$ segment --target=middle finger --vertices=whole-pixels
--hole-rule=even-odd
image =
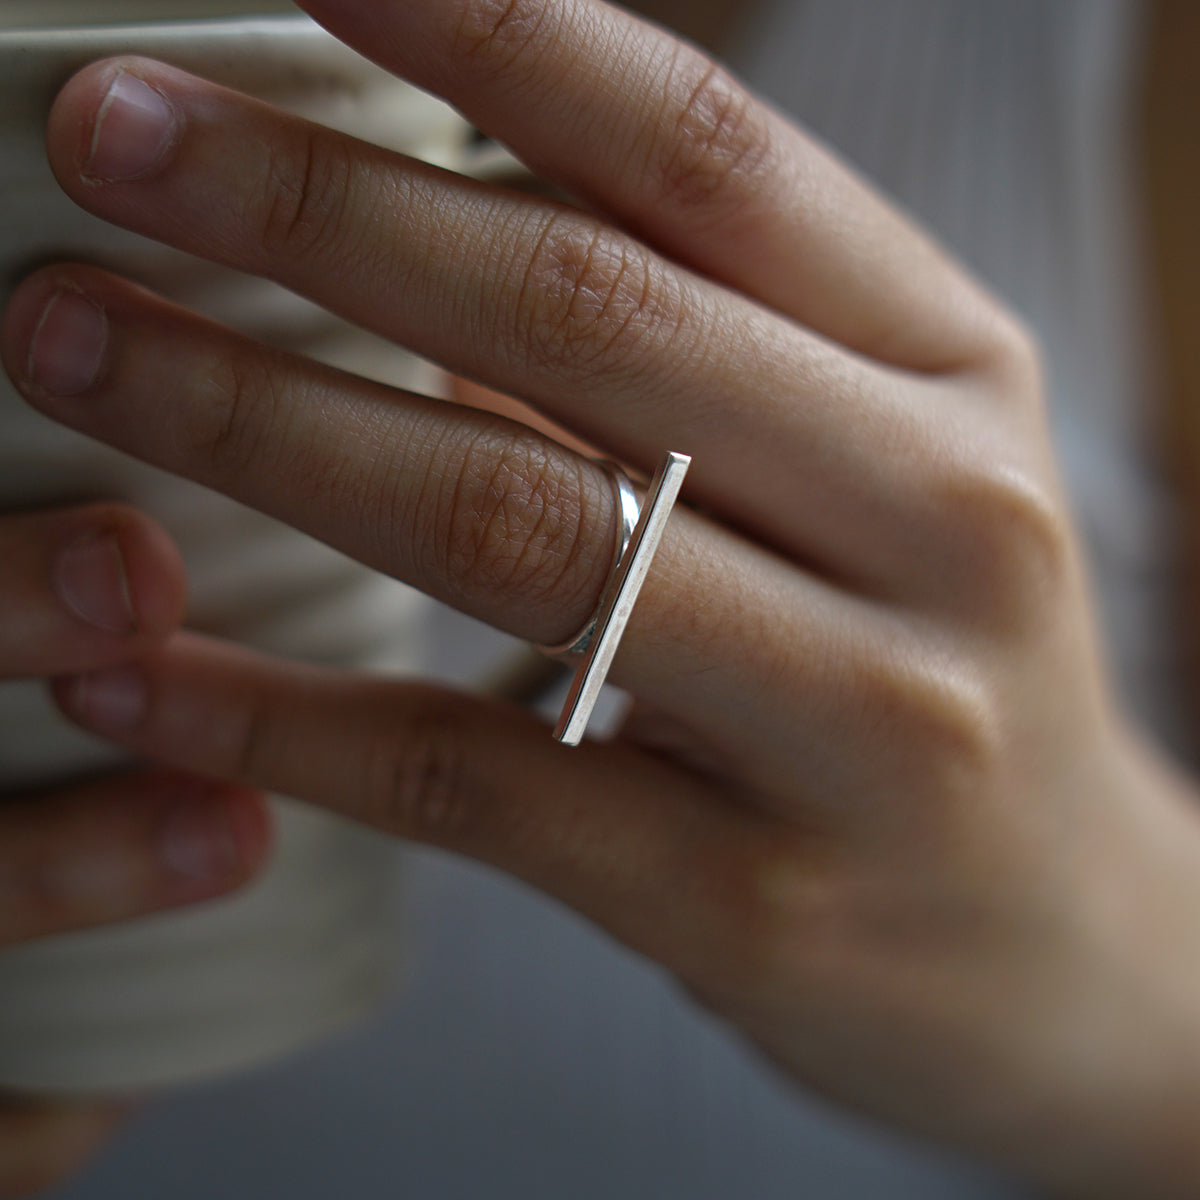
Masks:
[[[897,502],[925,473],[938,386],[860,359],[734,292],[687,272],[589,215],[490,189],[317,127],[158,64],[137,60],[102,63],[78,76],[60,98],[51,121],[50,156],[63,185],[76,200],[103,217],[198,254],[280,281],[325,306],[463,374],[531,401],[614,456],[648,472],[666,448],[694,456],[689,496],[765,541],[851,579],[863,576],[864,564],[891,562],[907,532]]]

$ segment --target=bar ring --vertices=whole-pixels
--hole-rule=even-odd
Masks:
[[[688,456],[672,452],[664,457],[650,485],[645,507],[638,513],[636,523],[619,556],[617,564],[604,591],[598,613],[586,631],[586,650],[574,677],[554,734],[555,739],[566,746],[577,746],[581,741],[643,584],[648,574],[691,461]],[[611,468],[620,488],[620,468]]]
[[[552,657],[580,656],[586,652],[595,632],[613,576],[632,539],[640,513],[640,505],[630,477],[616,462],[604,459],[595,459],[596,463],[607,471],[612,482],[617,502],[619,523],[618,536],[615,541],[609,577],[597,607],[580,631],[573,637],[556,645],[543,645],[538,648]]]

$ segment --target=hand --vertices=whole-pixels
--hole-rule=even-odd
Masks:
[[[588,206],[588,213],[490,189],[311,126],[164,66],[133,59],[89,67],[64,90],[50,122],[50,156],[63,187],[91,212],[190,251],[269,277],[472,378],[528,402],[608,455],[647,471],[666,448],[694,455],[688,489],[631,623],[613,675],[638,701],[618,740],[564,751],[533,716],[430,688],[315,671],[184,636],[139,665],[62,682],[58,700],[80,722],[148,755],[311,799],[381,828],[488,860],[539,886],[659,963],[797,1078],[871,1114],[990,1157],[1042,1183],[1147,1195],[1199,1180],[1200,835],[1183,786],[1147,756],[1110,701],[1077,552],[1045,433],[1036,354],[1020,325],[853,175],[693,51],[597,0],[308,0],[305,7],[347,41],[451,102]],[[252,343],[100,271],[63,265],[37,274],[15,297],[3,324],[3,360],[31,403],[58,420],[260,508],[519,636],[550,645],[574,634],[594,608],[608,572],[616,514],[604,472],[521,425],[371,384]]]
[[[205,782],[170,773],[145,771],[86,782],[36,795],[0,799],[0,947],[129,918],[218,896],[246,880],[265,856],[267,831],[261,798],[235,786]],[[146,653],[178,625],[183,611],[183,567],[166,535],[142,516],[115,505],[102,504],[56,511],[0,516],[0,678],[54,676],[109,667]],[[89,1158],[109,1136],[129,1108],[125,1103],[58,1103],[0,1095],[0,1198],[25,1196],[50,1186]]]

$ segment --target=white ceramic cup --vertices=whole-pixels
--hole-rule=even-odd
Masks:
[[[0,950],[0,1088],[62,1096],[137,1092],[231,1070],[284,1053],[348,1022],[374,1007],[397,961],[396,849],[385,841],[330,816],[280,801],[278,848],[263,880],[233,897],[198,908]],[[284,0],[3,0],[0,26],[0,290],[40,262],[80,258],[111,267],[252,332],[392,383],[426,390],[430,369],[275,287],[197,263],[87,217],[61,195],[45,162],[43,129],[51,100],[74,71],[88,62],[121,52],[151,55],[377,142],[453,166],[467,130],[451,109],[367,64],[302,16],[234,17],[236,9],[284,9]],[[424,600],[302,536],[220,497],[127,459],[40,418],[0,382],[0,511],[105,497],[130,500],[163,521],[180,545],[190,568],[192,624],[280,653],[323,661],[413,669],[421,665]],[[115,752],[66,725],[49,703],[43,683],[0,682],[0,793],[45,787],[119,765]]]

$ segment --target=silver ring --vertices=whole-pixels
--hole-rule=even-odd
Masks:
[[[645,506],[640,514],[629,545],[607,585],[602,609],[596,622],[595,635],[578,666],[554,731],[554,738],[563,745],[576,746],[581,743],[643,585],[646,580],[691,462],[687,455],[669,451],[662,460],[650,484]]]
[[[580,631],[573,637],[556,645],[542,645],[539,649],[552,656],[559,657],[584,655],[590,644],[617,568],[630,544],[640,513],[640,505],[631,480],[625,471],[614,461],[595,458],[596,463],[607,471],[613,484],[617,505],[619,526],[608,578],[595,610]]]

